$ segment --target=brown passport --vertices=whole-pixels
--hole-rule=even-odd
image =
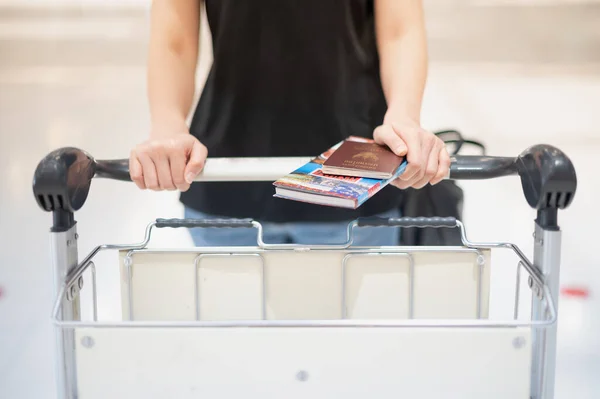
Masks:
[[[403,157],[397,156],[386,146],[379,145],[373,142],[360,142],[345,140],[323,164],[322,169],[323,174],[361,177],[379,179],[390,179],[403,162]]]

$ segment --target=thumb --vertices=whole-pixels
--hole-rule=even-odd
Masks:
[[[394,130],[391,125],[381,125],[375,129],[373,137],[376,143],[382,145],[387,145],[396,155],[401,156],[406,155],[407,151],[407,146],[405,142]]]
[[[396,124],[392,124],[392,129],[397,137],[399,137],[404,145],[404,153],[401,155],[406,155],[409,149],[413,152],[420,150],[421,145],[420,141],[420,137],[418,133],[415,129],[405,128]]]
[[[190,185],[202,170],[204,166],[207,155],[207,151],[206,147],[196,140],[194,140],[191,150],[189,159],[185,169],[185,181]]]

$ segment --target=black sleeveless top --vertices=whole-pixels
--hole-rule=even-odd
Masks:
[[[320,153],[350,135],[372,137],[373,131],[382,121],[387,108],[380,81],[372,0],[255,0],[249,1],[227,0],[206,0],[206,10],[212,36],[214,61],[192,120],[190,131],[208,148],[209,157],[237,157],[312,156]],[[274,187],[271,182],[230,183],[197,183],[180,196],[182,203],[189,207],[215,216],[248,217],[263,221],[322,221],[347,220],[388,210],[399,205],[400,191],[393,187],[385,188],[356,210],[339,209],[274,198]]]

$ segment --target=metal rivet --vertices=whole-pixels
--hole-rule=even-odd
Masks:
[[[485,259],[483,255],[478,255],[477,259],[477,263],[479,266],[483,266],[485,263]]]
[[[541,287],[537,285],[536,285],[535,289],[535,293],[536,295],[540,300],[544,298],[544,293]]]
[[[83,287],[84,283],[83,277],[79,277],[78,282],[78,286],[80,291]]]
[[[82,336],[81,343],[82,345],[87,348],[91,348],[93,347],[95,343],[93,338],[89,336],[84,336],[83,338]]]
[[[77,296],[79,292],[79,287],[75,285],[73,285],[69,287],[66,292],[66,299],[69,301],[73,301]]]
[[[512,343],[514,348],[517,349],[519,349],[523,347],[526,343],[526,341],[524,337],[519,336],[519,337],[514,338]]]
[[[296,379],[299,381],[303,382],[308,380],[308,374],[306,371],[302,370],[296,374]]]
[[[79,235],[77,232],[75,235],[75,236],[76,241],[79,237]]]

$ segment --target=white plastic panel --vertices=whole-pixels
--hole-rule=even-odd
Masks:
[[[259,398],[362,399],[367,398],[524,399],[529,397],[530,333],[529,328],[503,329],[456,329],[316,328],[140,329],[77,329],[76,333],[79,388],[79,399],[134,398],[147,399],[179,398]]]
[[[479,272],[480,268],[477,262],[477,255],[472,253],[428,252],[416,252],[412,255],[415,263],[415,318],[442,318],[455,319],[476,317],[477,305]],[[483,251],[485,263],[482,269],[482,285],[481,289],[482,307],[481,315],[484,319],[488,316],[489,300],[490,258],[490,251]]]
[[[208,254],[198,258],[198,287],[199,319],[210,320],[241,320],[263,319],[263,274],[264,260],[262,256],[257,254],[244,254],[236,255],[232,260],[231,255]]]
[[[197,282],[201,320],[262,319],[263,283],[266,315],[266,319],[341,319],[344,300],[347,318],[403,319],[408,317],[410,300],[412,295],[415,318],[476,318],[480,269],[477,252],[432,251],[424,252],[407,250],[403,252],[382,254],[372,253],[367,255],[345,251],[278,251],[236,252],[236,256],[225,256],[207,253],[201,258]],[[135,253],[131,258],[133,320],[194,320],[196,316],[195,253]],[[482,251],[485,263],[481,270],[481,315],[484,319],[488,315],[490,262],[489,251]],[[125,320],[129,315],[128,281],[123,267],[122,297]],[[409,289],[411,277],[411,259],[413,263],[413,292]],[[345,277],[343,273],[344,257],[346,261]]]
[[[407,254],[382,255],[356,254],[346,256],[345,274],[346,294],[346,319],[405,319],[409,317],[410,301],[411,294],[410,290],[411,270],[412,257]]]
[[[268,319],[339,319],[341,315],[341,253],[335,251],[319,252],[289,252],[265,252],[265,258],[267,265],[267,291]]]
[[[142,320],[146,319],[155,320],[195,320],[194,275],[194,265],[195,253],[173,253],[151,256],[134,256],[134,263],[131,267],[131,274],[132,284],[129,285],[126,272],[127,268],[123,266],[123,252],[121,255],[122,275],[122,287],[121,294],[123,302],[123,319]],[[131,286],[131,304],[133,315],[129,313],[130,300],[128,290]]]

